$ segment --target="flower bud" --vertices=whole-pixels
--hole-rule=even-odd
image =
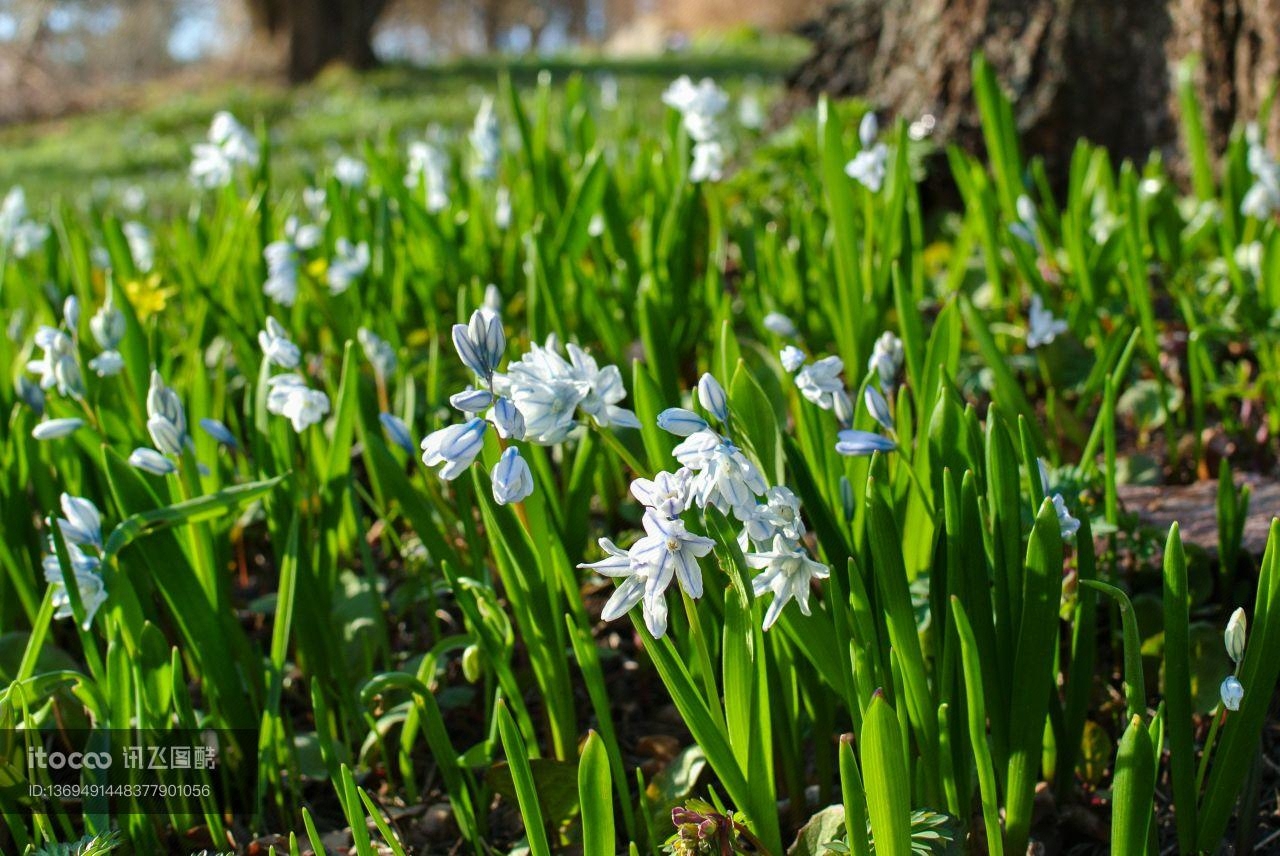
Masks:
[[[1224,635],[1224,641],[1227,652],[1234,663],[1239,664],[1243,658],[1246,640],[1247,626],[1247,620],[1243,608],[1237,608],[1229,618]]]

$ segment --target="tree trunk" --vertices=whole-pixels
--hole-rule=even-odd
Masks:
[[[1195,77],[1209,140],[1221,152],[1233,123],[1252,121],[1267,90],[1280,72],[1279,0],[915,0],[853,0],[830,7],[822,17],[800,29],[815,45],[812,53],[790,78],[792,88],[811,97],[819,92],[867,98],[880,109],[910,120],[932,113],[940,138],[975,149],[982,144],[971,80],[971,55],[980,50],[1013,98],[1015,113],[1028,153],[1042,155],[1052,175],[1063,175],[1078,137],[1105,145],[1117,156],[1143,160],[1153,150],[1176,162],[1180,143],[1175,75],[1179,62],[1193,52],[1202,56]],[[1280,111],[1272,111],[1272,132],[1280,128]]]
[[[373,28],[386,5],[386,0],[247,0],[250,18],[256,33],[266,41],[282,46],[284,66],[290,80],[296,82],[309,80],[331,63],[340,62],[354,69],[367,69],[377,64],[371,43]]]

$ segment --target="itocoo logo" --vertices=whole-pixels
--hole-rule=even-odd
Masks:
[[[65,753],[58,751],[49,752],[42,747],[27,747],[27,762],[29,770],[35,768],[59,770],[64,769],[92,769],[105,770],[112,766],[112,758],[109,752],[77,752]]]

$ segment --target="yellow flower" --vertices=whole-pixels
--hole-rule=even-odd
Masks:
[[[327,261],[322,258],[318,258],[309,263],[306,269],[308,274],[314,279],[318,281],[322,281],[326,274],[328,266]]]
[[[139,320],[144,321],[165,309],[168,299],[179,291],[176,286],[164,286],[159,273],[153,273],[143,279],[133,280],[125,283],[124,291]]]

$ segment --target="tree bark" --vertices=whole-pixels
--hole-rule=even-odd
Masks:
[[[388,0],[247,0],[250,17],[255,32],[266,41],[282,46],[284,69],[291,81],[299,82],[311,79],[330,63],[339,62],[356,69],[366,69],[377,65],[371,42],[373,29]]]
[[[1193,53],[1201,55],[1195,78],[1209,141],[1220,152],[1234,123],[1251,121],[1280,70],[1280,0],[879,0],[852,0],[830,7],[822,17],[800,29],[815,44],[812,53],[790,78],[792,88],[811,97],[820,92],[867,98],[881,110],[913,120],[928,112],[936,118],[935,134],[975,150],[982,144],[971,79],[971,56],[980,50],[1012,97],[1015,115],[1028,152],[1043,156],[1051,174],[1063,175],[1078,137],[1107,146],[1116,156],[1144,160],[1153,150],[1176,163],[1180,146],[1175,76],[1180,60]],[[1280,111],[1273,111],[1270,131],[1280,130]]]

